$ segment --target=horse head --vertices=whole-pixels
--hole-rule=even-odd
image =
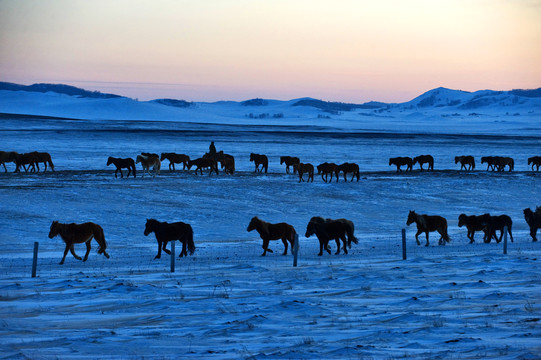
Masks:
[[[316,222],[314,221],[310,221],[307,226],[306,233],[305,232],[305,237],[307,238],[314,234],[315,234],[316,230]]]
[[[160,160],[161,161],[162,161],[167,158],[167,156],[170,154],[166,153],[161,153]]]
[[[255,161],[255,155],[257,154],[251,153],[250,156],[250,161]]]
[[[50,230],[48,237],[51,239],[59,234],[59,222],[57,221],[53,221],[51,225]]]
[[[458,221],[458,226],[461,227],[465,225],[466,221],[466,215],[464,214],[460,214],[458,218],[459,222]]]
[[[261,221],[256,216],[252,218],[247,228],[248,233],[249,232],[255,229],[256,229],[257,223]]]
[[[108,166],[113,163],[113,157],[108,157],[107,163],[107,167]]]
[[[147,219],[145,226],[144,235],[147,236],[152,232],[154,231],[155,223],[156,225],[156,220],[152,219]]]
[[[455,164],[457,164],[460,160],[461,162],[461,158],[463,158],[459,156],[455,156]]]
[[[413,211],[409,211],[409,212],[406,224],[408,226],[410,225],[417,220],[417,214]]]

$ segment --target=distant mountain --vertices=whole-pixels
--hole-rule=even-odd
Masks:
[[[363,104],[359,104],[336,102],[329,102],[320,100],[312,99],[301,99],[293,104],[293,106],[303,106],[314,107],[327,112],[334,113],[342,111],[351,111],[357,109],[376,109],[388,106],[388,104],[379,102],[371,102]]]
[[[111,98],[119,98],[123,97],[115,94],[102,93],[98,91],[90,91],[72,86],[63,84],[52,84],[40,83],[27,86],[6,82],[0,82],[0,90],[20,91],[35,92],[45,93],[50,92],[85,98],[110,99]]]
[[[170,99],[164,98],[166,99],[160,99],[152,100],[151,102],[174,107],[182,108],[186,108],[194,105],[194,103],[183,100]]]

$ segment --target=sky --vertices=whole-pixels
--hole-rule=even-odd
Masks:
[[[468,91],[487,89],[501,90],[539,88],[541,83],[541,0],[229,0],[91,0],[0,0],[0,80],[29,85],[33,83],[62,83],[139,99],[172,98],[194,101],[244,100],[258,97],[285,100],[303,97],[358,103],[369,101],[401,102],[410,100],[424,92],[439,86]]]

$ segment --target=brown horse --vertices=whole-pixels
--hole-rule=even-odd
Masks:
[[[401,167],[402,166],[406,166],[406,170],[404,171],[412,171],[413,161],[413,159],[409,157],[397,157],[393,158],[389,158],[389,166],[394,165],[396,165],[397,169],[397,172],[402,172]]]
[[[72,223],[70,224],[64,224],[53,220],[48,237],[51,239],[59,234],[66,245],[63,257],[60,263],[62,266],[69,250],[76,259],[81,260],[81,257],[76,254],[74,248],[74,244],[85,243],[87,249],[83,261],[87,260],[91,247],[91,241],[93,237],[99,245],[98,254],[103,254],[107,259],[111,256],[106,252],[107,244],[104,235],[103,229],[97,224],[90,222],[79,224]]]
[[[505,227],[507,227],[507,231],[509,235],[512,243],[513,242],[512,229],[512,219],[507,215],[501,215],[497,216],[489,216],[487,224],[485,231],[485,238],[484,242],[489,244],[492,238],[494,238],[498,244],[503,239],[504,231]],[[500,236],[499,239],[496,235],[496,230],[500,230]]]
[[[427,171],[433,171],[434,169],[434,160],[433,156],[429,155],[419,155],[421,156],[414,157],[413,160],[413,164],[414,166],[417,162],[420,166],[420,170],[423,171],[423,164],[427,163],[428,164]]]
[[[189,159],[191,158],[189,156],[184,154],[170,153],[161,153],[160,160],[160,161],[164,161],[166,159],[170,161],[169,166],[169,170],[175,171],[175,164],[183,164],[183,170],[187,169]]]
[[[168,242],[178,240],[182,242],[182,249],[178,257],[188,256],[188,250],[191,256],[196,250],[193,238],[193,231],[191,225],[181,222],[168,223],[166,222],[161,222],[154,219],[147,219],[145,226],[144,235],[147,236],[152,232],[154,232],[158,245],[158,252],[154,259],[160,259],[162,247],[165,253],[170,254],[172,253],[166,248]]]
[[[273,251],[268,248],[270,240],[276,240],[281,239],[284,245],[285,249],[282,255],[287,255],[288,245],[288,240],[292,249],[293,249],[296,232],[293,226],[283,222],[281,223],[272,224],[259,219],[258,217],[253,217],[250,222],[246,230],[250,232],[255,229],[259,234],[263,242],[262,246],[264,250],[261,256],[265,256],[267,251],[273,253]]]
[[[510,172],[514,170],[514,160],[510,157],[496,157],[496,159],[495,161],[498,171],[504,171],[506,166],[508,166]]]
[[[469,156],[456,156],[455,159],[455,163],[456,165],[459,161],[461,164],[461,171],[462,169],[470,171],[475,169],[475,160],[473,156],[467,155]]]
[[[318,170],[317,174],[321,174],[322,180],[325,182],[330,181],[328,182],[332,182],[333,173],[337,173],[337,169],[338,165],[334,163],[329,163],[325,162],[317,166],[317,170]],[[330,180],[328,177],[329,173],[330,175]],[[336,174],[336,175],[338,179],[338,174]]]
[[[143,155],[144,153],[142,155],[138,155],[136,159],[136,164],[141,163],[143,169],[143,173],[142,177],[144,178],[145,169],[150,176],[150,167],[152,167],[154,171],[153,176],[154,177],[158,174],[160,173],[161,162],[160,161],[159,156],[154,156],[154,154],[148,154],[151,156],[145,155]]]
[[[319,216],[315,216],[310,219],[309,223],[310,222],[321,223],[337,221],[343,223],[346,231],[347,237],[347,244],[350,249],[353,243],[358,244],[358,239],[354,235],[354,224],[352,221],[342,218],[333,220],[329,218],[325,219]],[[330,253],[330,249],[326,246],[325,250]],[[340,245],[339,241],[337,241],[337,247],[341,246]]]
[[[263,168],[264,169],[266,174],[268,170],[268,158],[266,155],[251,153],[250,156],[250,162],[254,162],[255,166],[255,172],[263,172]],[[261,169],[259,169],[260,164],[261,165]]]
[[[347,162],[337,166],[336,173],[337,183],[339,179],[339,173],[342,172],[344,173],[344,181],[347,182],[347,177],[346,177],[348,173],[352,173],[351,182],[352,182],[354,177],[356,177],[358,182],[360,178],[360,173],[358,164],[352,163],[347,163]]]
[[[280,164],[281,166],[284,162],[286,165],[286,173],[288,173],[289,175],[290,169],[289,171],[290,166],[291,166],[293,170],[293,174],[295,174],[296,170],[295,165],[299,163],[300,163],[300,159],[297,157],[285,156],[281,156],[280,159]]]
[[[489,171],[489,169],[493,171],[496,170],[497,167],[498,157],[492,156],[484,156],[486,157],[481,157],[481,164],[487,163],[487,171]]]
[[[33,153],[22,153],[24,154],[19,154],[17,155],[15,163],[16,163],[16,168],[15,172],[20,172],[20,167],[22,166],[26,173],[29,169],[32,173],[36,171],[36,163],[35,154]],[[28,168],[27,170],[27,166],[28,164]]]
[[[209,157],[206,158],[204,157],[200,158],[188,161],[188,170],[189,170],[193,167],[191,166],[196,166],[195,173],[195,175],[197,175],[198,170],[202,176],[203,174],[203,169],[205,169],[210,168],[209,175],[210,176],[213,171],[217,173],[215,174],[219,174],[216,160]]]
[[[18,154],[17,152],[10,152],[0,151],[0,164],[2,164],[5,170],[6,173],[7,171],[7,169],[5,163],[7,162],[11,162],[16,163],[17,158]]]
[[[39,163],[41,162],[43,163],[45,168],[44,171],[48,170],[47,169],[47,164],[48,164],[53,172],[54,172],[54,166],[50,154],[46,152],[37,152],[35,151],[31,153],[34,155],[34,159],[37,169],[38,173],[39,171]]]
[[[528,158],[528,165],[532,164],[532,171],[534,170],[534,166],[536,166],[536,171],[539,171],[539,169],[541,166],[541,156],[536,156]]]
[[[329,241],[333,239],[336,241],[337,247],[336,255],[340,253],[340,239],[343,243],[342,247],[345,254],[348,254],[346,234],[348,233],[348,225],[341,221],[328,219],[321,222],[317,216],[316,220],[312,220],[308,223],[305,236],[307,238],[314,234],[315,234],[319,241],[320,245],[320,251],[317,256],[322,256],[324,250],[330,254],[331,252],[328,245]]]
[[[406,224],[408,226],[415,222],[417,226],[417,232],[415,236],[417,245],[420,245],[420,242],[418,238],[419,235],[424,232],[426,233],[426,245],[424,246],[429,246],[429,232],[437,231],[441,236],[439,241],[439,245],[445,245],[445,242],[450,242],[449,236],[447,232],[447,220],[443,217],[435,215],[436,216],[423,215],[415,213],[414,211],[410,211],[407,220]]]
[[[490,214],[487,213],[479,216],[475,215],[468,216],[464,214],[460,214],[458,218],[459,221],[458,224],[459,227],[466,226],[468,232],[467,235],[468,239],[470,239],[470,244],[474,242],[474,236],[476,231],[480,231],[484,230],[487,226],[489,220]]]
[[[111,164],[115,165],[116,168],[115,173],[115,178],[117,178],[117,172],[119,172],[120,170],[121,178],[123,178],[122,168],[127,168],[128,172],[127,177],[129,177],[131,172],[133,171],[133,176],[135,179],[136,175],[136,169],[135,162],[133,159],[129,158],[120,158],[108,157],[107,166]]]
[[[220,152],[215,153],[215,159],[221,164],[221,168],[223,169],[226,174],[230,174],[230,175],[234,174],[235,170],[235,159],[233,155],[227,154],[222,151],[218,151]],[[205,157],[208,155],[206,154],[203,156]]]
[[[530,229],[530,234],[532,238],[532,239],[535,243],[537,240],[536,235],[537,229],[541,228],[541,208],[537,207],[536,211],[534,212],[529,208],[523,209],[524,217]]]
[[[304,182],[303,176],[306,172],[308,174],[308,178],[307,178],[306,182],[313,182],[314,178],[314,167],[312,164],[308,163],[299,163],[294,166],[295,167],[297,171],[299,178],[299,184],[301,181]]]

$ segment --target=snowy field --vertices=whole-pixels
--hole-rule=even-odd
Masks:
[[[541,136],[518,130],[489,135],[468,134],[452,135],[425,133],[346,131],[307,125],[222,125],[167,121],[80,121],[5,117],[0,120],[0,142],[4,151],[47,151],[52,155],[56,173],[13,174],[14,164],[7,164],[9,173],[0,172],[0,212],[3,216],[0,257],[0,358],[111,358],[322,359],[471,358],[532,359],[541,357],[541,277],[539,273],[541,244],[532,242],[521,210],[541,205],[541,173],[533,173],[526,164],[529,156],[541,155]],[[108,156],[135,158],[139,152],[175,152],[197,157],[207,151],[210,142],[236,158],[237,173],[197,176],[185,171],[170,172],[164,160],[160,176],[137,178],[114,179],[114,169],[105,165]],[[103,226],[111,259],[96,254],[96,242],[87,262],[79,262],[69,254],[64,265],[58,265],[64,247],[61,238],[46,238],[53,219],[64,223],[92,221]],[[168,254],[155,261],[157,247],[154,235],[143,236],[145,220],[152,217],[162,221],[183,221],[193,225],[197,250],[191,257],[176,260],[176,273],[170,273]],[[316,256],[320,248],[315,237],[305,238],[306,225],[312,216],[352,219],[360,244],[354,245],[349,254]],[[303,162],[356,162],[361,168],[360,182],[326,184],[317,175],[313,183],[301,183],[278,162],[281,155],[299,156]],[[475,244],[469,245],[465,229],[457,227],[459,213],[478,214],[508,214],[513,220],[514,242],[508,245],[508,255],[503,255],[502,244],[484,244],[479,233]],[[271,222],[287,222],[294,226],[300,238],[299,267],[292,267],[292,255],[282,256],[282,242],[270,242],[274,253],[261,258],[261,241],[256,232],[245,231],[252,216]],[[415,245],[415,229],[404,224],[409,210],[447,217],[451,244],[438,247],[436,234],[431,234],[431,247]],[[388,163],[388,157],[433,154],[436,172],[399,174]],[[516,160],[515,172],[487,172],[479,157],[489,155],[511,156]],[[266,154],[270,159],[269,174],[254,174],[249,158],[251,152]],[[468,173],[458,171],[454,156],[474,154],[478,169]],[[33,242],[39,242],[38,278],[30,278]],[[402,261],[401,231],[407,229],[408,260]],[[83,254],[84,245],[75,246]]]

